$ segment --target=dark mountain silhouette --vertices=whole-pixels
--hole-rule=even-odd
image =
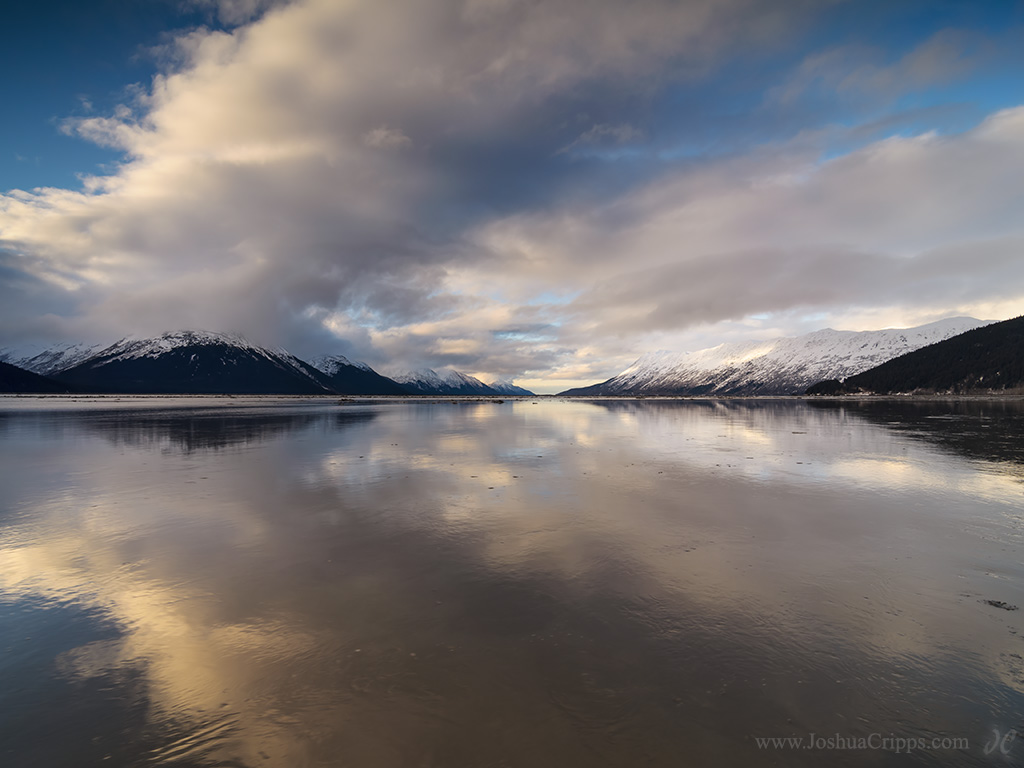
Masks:
[[[0,392],[7,393],[32,393],[36,394],[49,393],[65,393],[72,391],[69,386],[47,377],[36,374],[8,363],[0,362]]]

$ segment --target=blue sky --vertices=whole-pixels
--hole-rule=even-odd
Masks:
[[[0,31],[0,100],[0,345],[32,341],[100,339],[193,326],[238,332],[306,354],[336,351],[382,366],[451,366],[551,390],[608,377],[651,348],[694,349],[723,341],[804,332],[821,326],[868,328],[924,322],[957,313],[999,317],[1024,310],[1020,267],[1020,108],[1024,101],[1024,4],[1016,2],[807,2],[620,0],[428,0],[391,3],[238,0],[25,3],[7,10]]]
[[[117,161],[121,154],[61,133],[60,127],[68,118],[109,111],[125,99],[128,88],[147,84],[155,73],[157,62],[149,51],[176,31],[204,22],[210,15],[185,9],[169,1],[107,0],[103,2],[60,2],[10,3],[4,8],[0,36],[0,70],[6,73],[0,81],[0,92],[5,118],[0,124],[0,185],[3,189],[77,185],[78,175],[101,172],[103,166]]]

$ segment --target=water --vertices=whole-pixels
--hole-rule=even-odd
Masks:
[[[1005,765],[1024,760],[1024,739],[1001,738],[1024,725],[1024,609],[1024,565],[1024,409],[1016,402],[847,404],[776,401],[427,403],[182,399],[69,400],[5,398],[0,404],[0,763],[6,766],[355,766],[359,768],[520,766]],[[759,737],[848,738],[854,749],[764,747]]]

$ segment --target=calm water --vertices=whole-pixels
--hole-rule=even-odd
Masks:
[[[1024,740],[994,740],[1024,726],[1024,609],[1024,543],[1024,409],[1013,403],[864,405],[770,401],[699,402],[371,403],[174,400],[78,402],[5,398],[0,407],[0,766],[345,766],[383,768],[518,766],[1007,765],[1024,763]],[[760,748],[758,737],[923,739],[929,746],[909,750]],[[967,739],[957,748],[931,747],[933,738]]]

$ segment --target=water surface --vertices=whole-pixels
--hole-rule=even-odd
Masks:
[[[120,401],[4,398],[0,408],[0,763],[13,766],[393,766],[976,765],[1011,764],[1024,758],[1024,743],[992,740],[1024,725],[1024,610],[1024,565],[1024,414],[1019,403],[807,403],[781,400],[428,403],[127,398]],[[829,750],[760,746],[759,737],[920,738],[927,748]],[[956,747],[930,746],[943,737],[966,740]]]

